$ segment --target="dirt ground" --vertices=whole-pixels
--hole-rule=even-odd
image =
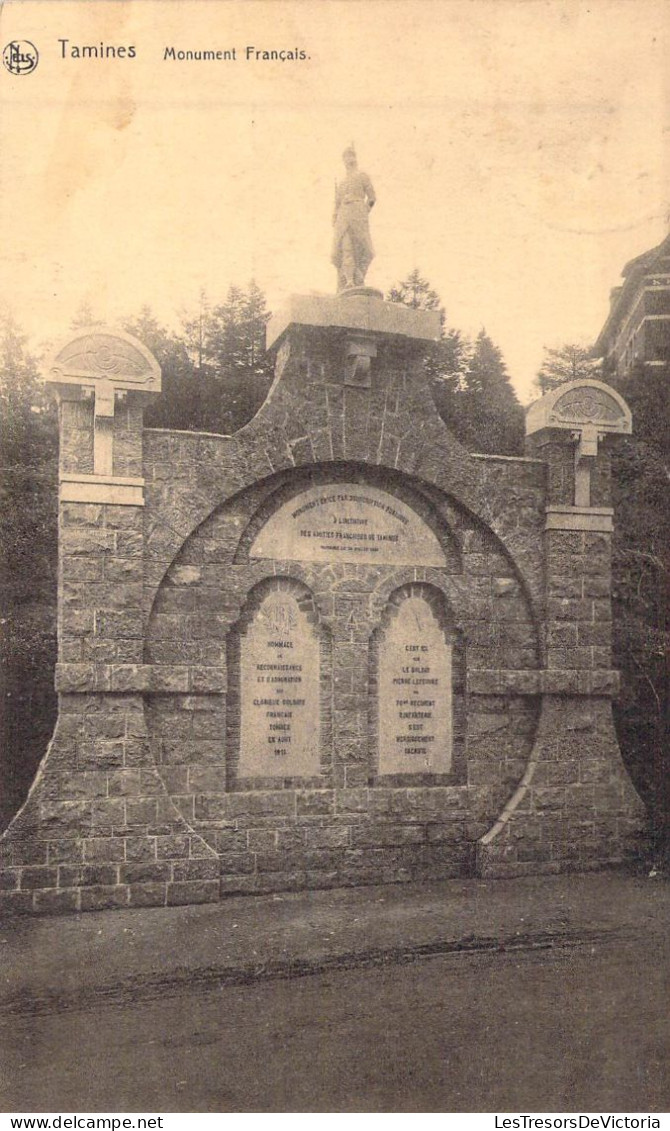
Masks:
[[[670,964],[670,890],[665,882],[615,875],[481,883],[476,881],[236,900],[210,907],[94,915],[13,923],[1,930],[4,1005],[0,1025],[0,1100],[3,1111],[210,1112],[367,1112],[576,1111],[663,1112],[670,1109],[668,983]]]

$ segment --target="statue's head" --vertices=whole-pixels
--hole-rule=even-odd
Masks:
[[[353,145],[349,145],[344,151],[342,155],[345,166],[348,169],[355,168],[357,164],[357,156]]]

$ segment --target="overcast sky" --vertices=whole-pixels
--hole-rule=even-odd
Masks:
[[[77,306],[87,299],[100,317],[111,320],[146,303],[169,324],[196,301],[201,288],[220,301],[229,285],[255,278],[276,310],[290,292],[334,291],[335,273],[329,262],[334,179],[342,176],[341,149],[352,139],[379,196],[370,221],[377,253],[366,281],[384,290],[417,265],[442,296],[450,323],[473,335],[483,325],[503,351],[517,391],[526,400],[545,345],[596,337],[607,313],[609,292],[626,260],[660,241],[667,232],[670,206],[670,4],[665,0],[297,0],[95,0],[5,0],[0,15],[1,40],[31,39],[41,54],[34,73],[17,77],[0,68],[3,191],[0,218],[5,301],[36,340],[64,333]],[[165,50],[237,50],[236,62],[178,62],[164,59]],[[72,46],[135,45],[135,59],[73,59]],[[306,51],[307,61],[245,61],[245,47]]]

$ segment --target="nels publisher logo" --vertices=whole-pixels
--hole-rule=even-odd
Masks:
[[[6,45],[2,54],[2,60],[5,67],[11,74],[18,75],[28,74],[35,70],[38,63],[39,54],[34,44],[26,40],[13,40]]]

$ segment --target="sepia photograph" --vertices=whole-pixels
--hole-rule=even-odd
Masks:
[[[512,1131],[664,1128],[670,1091],[670,2],[656,0],[2,0],[0,33],[0,1128],[174,1130],[213,1115],[383,1113],[454,1116],[453,1126]]]

